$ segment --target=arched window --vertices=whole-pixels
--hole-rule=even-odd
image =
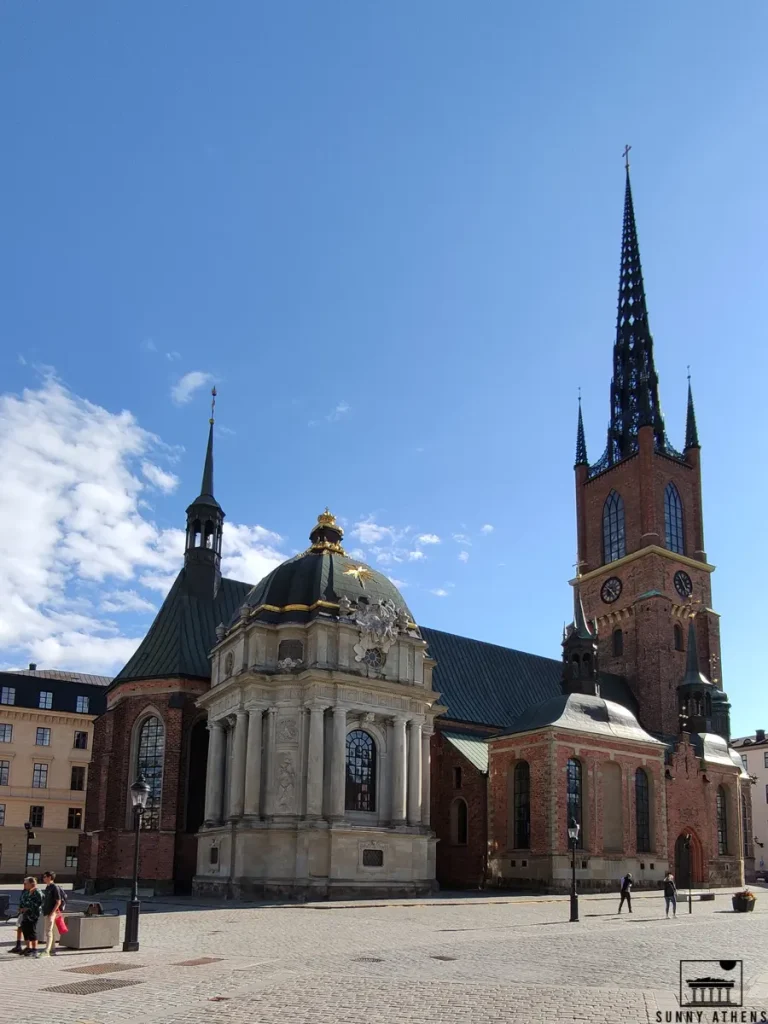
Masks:
[[[582,806],[582,766],[580,761],[572,758],[567,761],[567,814],[566,829],[573,818],[582,828],[580,839],[583,847],[584,840],[583,833]]]
[[[164,759],[164,728],[160,719],[152,715],[144,721],[139,729],[136,763],[136,777],[142,773],[150,788],[150,792],[142,819],[141,829],[159,829]]]
[[[679,624],[675,624],[674,629],[674,649],[677,651],[683,651],[683,632],[681,627]]]
[[[345,809],[353,811],[372,812],[376,810],[376,746],[374,740],[370,734],[361,730],[354,730],[347,734],[346,753],[346,790]]]
[[[747,802],[744,793],[741,793],[741,800],[742,822],[743,844],[743,855],[746,860],[751,856],[749,820]]]
[[[647,852],[651,851],[650,826],[650,805],[648,776],[643,768],[637,768],[635,775],[636,828],[637,852]]]
[[[466,801],[461,798],[456,798],[451,805],[451,840],[454,845],[467,845],[468,839],[468,811]]]
[[[528,761],[518,761],[515,766],[514,773],[514,844],[515,848],[526,849],[530,847],[530,773]]]
[[[214,525],[211,520],[207,520],[205,524],[204,541],[203,546],[208,549],[213,549],[214,537]]]
[[[201,542],[201,534],[202,530],[200,520],[195,520],[192,524],[192,547],[199,547]]]
[[[605,502],[603,510],[603,547],[604,563],[609,563],[626,556],[624,504],[622,497],[612,489]]]
[[[666,487],[664,500],[665,518],[665,530],[666,546],[669,550],[677,553],[684,554],[683,506],[679,493],[674,483],[670,482]]]
[[[718,854],[722,856],[728,854],[727,819],[727,814],[726,805],[727,795],[724,787],[719,786],[717,790],[716,801],[717,835],[718,847]]]
[[[612,635],[612,653],[614,657],[619,657],[623,655],[624,647],[624,640],[623,631],[620,629],[615,629]]]

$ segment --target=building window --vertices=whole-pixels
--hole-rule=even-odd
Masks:
[[[52,710],[53,700],[53,693],[48,691],[40,691],[39,696],[39,703],[38,705],[39,709],[48,710]]]
[[[9,724],[0,724],[0,743],[11,743],[13,739],[13,726]]]
[[[5,822],[5,804],[0,804],[0,826],[4,826]]]
[[[39,867],[41,863],[41,845],[29,845],[27,849],[27,855],[26,864],[28,868],[33,867]]]
[[[44,746],[49,746],[50,742],[51,732],[50,728],[38,727],[36,730],[36,738],[35,745]]]
[[[34,828],[42,828],[44,824],[44,806],[36,805],[30,807],[29,814],[29,821],[33,829]]]
[[[741,797],[742,827],[743,839],[743,855],[746,860],[751,856],[750,841],[749,818],[746,798],[742,792]]]
[[[2,784],[2,762],[0,762],[0,784]],[[766,786],[766,801],[768,804],[768,783]],[[5,762],[6,766],[9,762]]]
[[[361,730],[354,730],[347,734],[346,749],[346,793],[345,806],[346,810],[372,812],[376,809],[375,793],[376,783],[376,748],[374,740],[368,733]]]
[[[78,850],[77,846],[67,846],[65,849],[65,867],[70,868],[77,868],[78,864]]]
[[[527,761],[517,761],[514,770],[514,799],[515,849],[526,849],[530,847],[530,769]]]
[[[635,775],[636,827],[637,852],[647,852],[651,851],[650,826],[650,805],[648,776],[643,768],[637,768]]]
[[[74,736],[74,749],[87,749],[88,743],[88,733],[84,731],[75,731]]]
[[[674,629],[674,649],[677,651],[684,651],[683,638],[683,632],[681,627],[679,624],[675,624]]]
[[[674,483],[670,482],[666,487],[664,500],[665,516],[665,536],[667,549],[676,553],[684,554],[683,506],[679,493]]]
[[[718,855],[723,856],[728,854],[727,821],[726,798],[727,800],[726,791],[721,785],[717,791],[716,800],[717,837],[718,845]]]
[[[462,770],[461,766],[453,766],[453,784],[455,789],[461,789],[462,785]]]
[[[142,829],[159,829],[164,756],[164,728],[159,718],[153,716],[146,719],[141,726],[138,739],[137,776],[142,773],[150,788],[150,792],[141,823]]]
[[[76,712],[78,713],[89,714],[89,697],[85,696],[77,696],[76,701]]]
[[[9,779],[10,761],[4,760],[0,760],[0,786],[5,786],[9,785]]]
[[[280,641],[278,652],[278,661],[281,662],[289,659],[293,662],[302,662],[304,657],[302,641],[297,639],[288,639]]]
[[[456,798],[451,805],[451,838],[454,845],[467,845],[468,839],[468,810],[466,801],[461,798]]]
[[[47,788],[48,766],[49,765],[36,763],[33,768],[33,775],[32,788]]]
[[[82,808],[69,808],[68,813],[68,819],[67,828],[72,829],[81,830],[82,826]]]
[[[85,776],[86,770],[84,766],[73,766],[71,770],[71,780],[70,789],[73,791],[85,791]]]
[[[585,840],[583,831],[582,810],[582,766],[579,760],[571,758],[567,763],[566,773],[567,777],[567,815],[566,828],[570,826],[570,822],[573,818],[581,827],[580,838],[583,849]]]
[[[15,688],[3,686],[5,687],[0,687],[0,704],[9,705],[15,705]]]
[[[612,635],[612,651],[613,657],[619,657],[623,655],[624,647],[624,640],[623,631],[620,629],[615,629]]]
[[[764,751],[764,767],[768,768],[768,751]]]
[[[604,563],[609,563],[624,557],[626,553],[624,506],[622,497],[613,489],[605,502],[603,510],[603,545]]]

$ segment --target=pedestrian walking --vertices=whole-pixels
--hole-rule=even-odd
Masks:
[[[16,944],[10,950],[11,953],[18,954],[24,953],[22,926],[21,928],[22,917],[21,908],[19,908],[19,913],[17,918],[16,939]],[[22,893],[23,895],[24,889],[23,887]]]
[[[618,913],[620,913],[626,900],[630,914],[632,913],[631,896],[631,891],[633,880],[631,873],[628,872],[621,880],[620,903]]]
[[[20,912],[19,922],[26,947],[22,955],[37,958],[37,928],[43,900],[41,891],[37,888],[37,879],[31,876],[24,879],[24,891],[21,895],[19,908]]]
[[[57,923],[61,918],[61,913],[66,903],[66,898],[60,886],[56,884],[56,877],[55,872],[43,872],[42,879],[46,886],[43,894],[42,911],[44,918],[44,948],[40,955],[45,958],[55,954],[55,939]]]
[[[666,909],[666,916],[668,919],[671,906],[673,913],[673,917],[676,917],[677,893],[676,885],[672,873],[667,872],[664,878],[664,894]]]

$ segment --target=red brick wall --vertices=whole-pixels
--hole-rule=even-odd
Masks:
[[[131,878],[134,840],[128,821],[129,786],[134,780],[129,777],[133,767],[131,744],[135,742],[134,725],[151,707],[159,714],[165,729],[165,748],[162,790],[160,831],[142,831],[140,849],[140,879],[165,883],[164,889],[175,884],[183,888],[191,879],[194,869],[193,838],[183,834],[186,790],[188,736],[199,713],[194,702],[204,686],[196,682],[159,680],[127,684],[110,692],[108,710],[95,722],[92,760],[89,772],[85,817],[85,833],[80,840],[78,874],[80,878],[104,887]]]
[[[431,739],[431,826],[438,838],[436,853],[437,880],[442,888],[479,888],[484,884],[487,845],[487,777],[473,765],[443,736],[438,728]],[[468,841],[466,846],[453,845],[451,831],[451,805],[456,798],[465,799],[468,811]],[[461,770],[461,789],[454,788],[454,770],[458,766]]]

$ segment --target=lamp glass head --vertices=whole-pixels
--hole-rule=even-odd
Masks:
[[[146,807],[151,790],[142,773],[130,788],[132,803],[135,808],[141,808],[142,810]]]

